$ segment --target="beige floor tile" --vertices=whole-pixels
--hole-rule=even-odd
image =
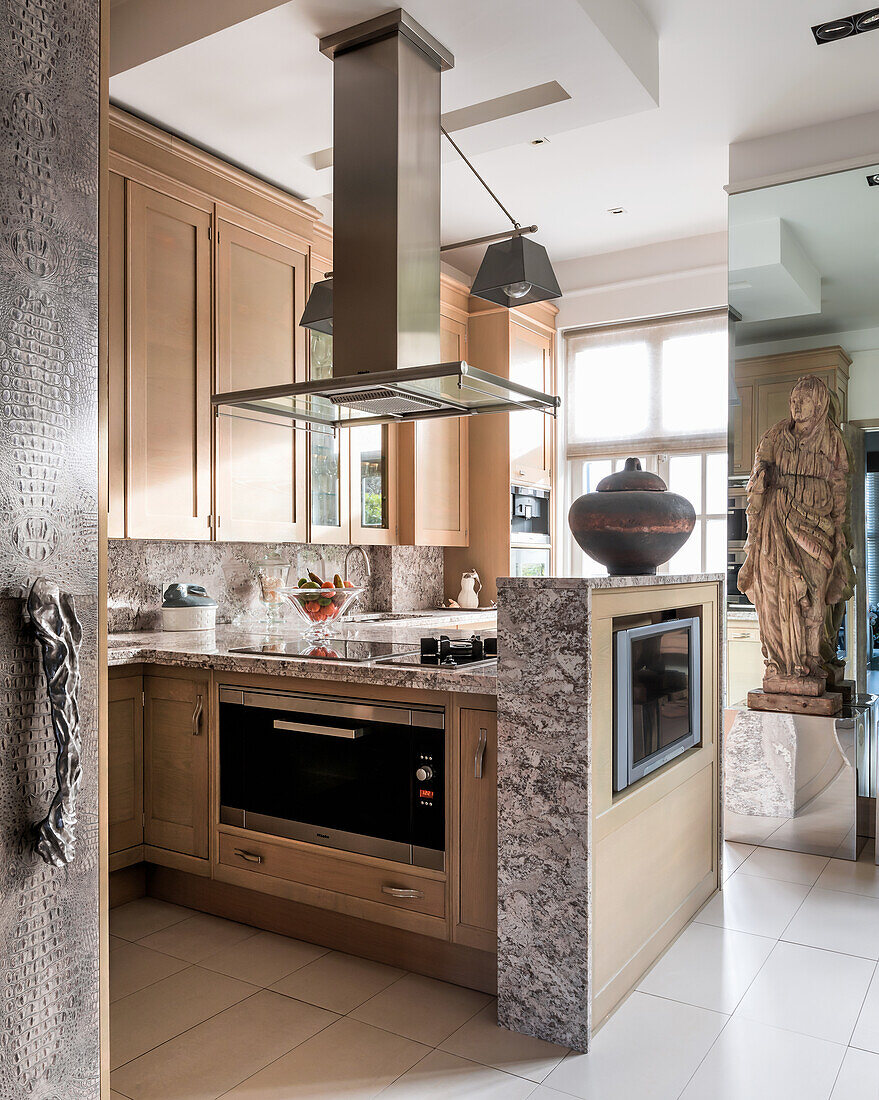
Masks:
[[[341,1014],[348,1013],[401,977],[405,971],[339,952],[331,952],[279,981],[272,987],[277,991]]]
[[[262,989],[257,993],[129,1063],[114,1073],[112,1083],[133,1100],[213,1100],[263,1068],[334,1021],[337,1017],[320,1009]]]
[[[123,941],[123,946],[111,953],[109,980],[111,1002],[115,1001],[182,970],[188,965],[185,961],[154,951],[139,944]]]
[[[541,1083],[568,1053],[568,1048],[514,1032],[498,1026],[496,1005],[493,1001],[440,1044],[442,1050],[481,1064]]]
[[[130,1098],[123,1097],[120,1093],[111,1090],[110,1095],[110,1100],[130,1100]]]
[[[444,1051],[434,1050],[381,1094],[382,1100],[456,1100],[524,1100],[534,1091],[534,1082],[513,1076],[507,1073],[457,1057]]]
[[[110,1008],[110,1039],[111,1067],[116,1068],[256,992],[254,987],[226,976],[192,966],[117,1001]]]
[[[351,1013],[353,1018],[431,1046],[437,1046],[492,1000],[488,995],[418,975],[408,974],[372,998]]]
[[[144,897],[111,910],[109,916],[109,924],[111,935],[130,941],[137,940],[192,916],[192,910],[156,899]]]
[[[226,1094],[225,1100],[370,1100],[429,1053],[428,1048],[404,1038],[366,1025],[345,1017],[305,1042]]]
[[[185,920],[146,937],[139,941],[142,945],[194,963],[198,962],[250,937],[256,935],[257,930],[251,927],[226,920],[209,914],[197,913]]]
[[[130,941],[129,941],[117,936],[111,935],[109,937],[109,948],[110,952],[117,950]]]
[[[288,937],[266,932],[260,932],[255,935],[234,944],[202,960],[201,966],[262,987],[266,987],[326,954],[326,948]]]

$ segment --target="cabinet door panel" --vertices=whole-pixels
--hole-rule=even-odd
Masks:
[[[127,254],[129,323],[127,392],[128,438],[127,533],[129,537],[209,539],[211,459],[210,394],[211,355],[211,306],[210,213],[129,181]]]
[[[496,946],[497,908],[497,718],[495,712],[463,709],[460,713],[459,797],[460,805],[459,897],[456,941],[489,950]]]
[[[551,419],[537,411],[510,412],[510,464],[512,481],[549,487],[551,464]],[[551,386],[551,342],[549,338],[512,322],[510,328],[509,376],[510,380],[543,392]]]
[[[143,843],[143,680],[141,676],[114,677],[109,680],[108,691],[108,770],[109,850],[111,854]]]
[[[298,323],[304,304],[306,255],[233,224],[223,221],[218,226],[218,354],[217,385],[220,392],[281,384],[305,379],[305,339]],[[252,414],[246,418],[223,416],[218,417],[218,483],[217,487],[218,537],[227,540],[270,540],[303,541],[306,537],[304,436],[283,419]]]
[[[416,542],[421,545],[468,545],[469,503],[468,439],[469,427],[468,417],[420,421],[415,423],[415,479]],[[466,360],[466,324],[442,315],[441,320],[441,362]]]
[[[208,681],[147,675],[144,680],[145,703],[144,758],[145,782],[145,843],[203,859],[208,857]]]
[[[737,387],[741,405],[730,407],[730,416],[731,474],[745,475],[750,473],[753,464],[755,447],[753,417],[753,385],[742,385]]]

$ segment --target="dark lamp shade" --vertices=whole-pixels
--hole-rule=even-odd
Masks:
[[[300,326],[332,335],[333,331],[333,282],[332,277],[316,282],[313,286],[300,321]]]
[[[544,247],[523,235],[492,244],[488,247],[471,289],[472,295],[509,308],[561,297],[560,289]]]

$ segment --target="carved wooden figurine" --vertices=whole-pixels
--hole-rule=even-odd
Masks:
[[[766,668],[762,691],[749,692],[748,705],[754,709],[833,715],[841,709],[842,695],[826,692],[827,676],[822,649],[828,611],[850,594],[853,581],[849,548],[850,478],[848,456],[843,436],[830,416],[831,395],[823,380],[809,375],[798,380],[790,396],[791,417],[772,426],[760,440],[748,486],[748,533],[745,562],[739,574],[739,587],[756,607]]]

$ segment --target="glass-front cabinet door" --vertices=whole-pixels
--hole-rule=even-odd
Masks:
[[[512,482],[549,487],[551,482],[552,452],[552,418],[538,411],[527,410],[510,413],[510,469]],[[553,392],[552,353],[552,337],[532,330],[514,321],[510,325],[510,345],[509,376],[511,380],[539,391]]]
[[[351,499],[351,543],[382,544],[395,542],[396,534],[396,499],[392,489],[390,471],[397,469],[394,460],[396,437],[389,424],[347,429],[350,451]]]
[[[313,542],[344,543],[349,541],[348,477],[348,434],[343,430],[330,435],[317,431],[308,431],[309,447],[310,538]],[[333,336],[312,330],[309,334],[310,350],[310,376],[312,380],[330,378],[332,373]]]

